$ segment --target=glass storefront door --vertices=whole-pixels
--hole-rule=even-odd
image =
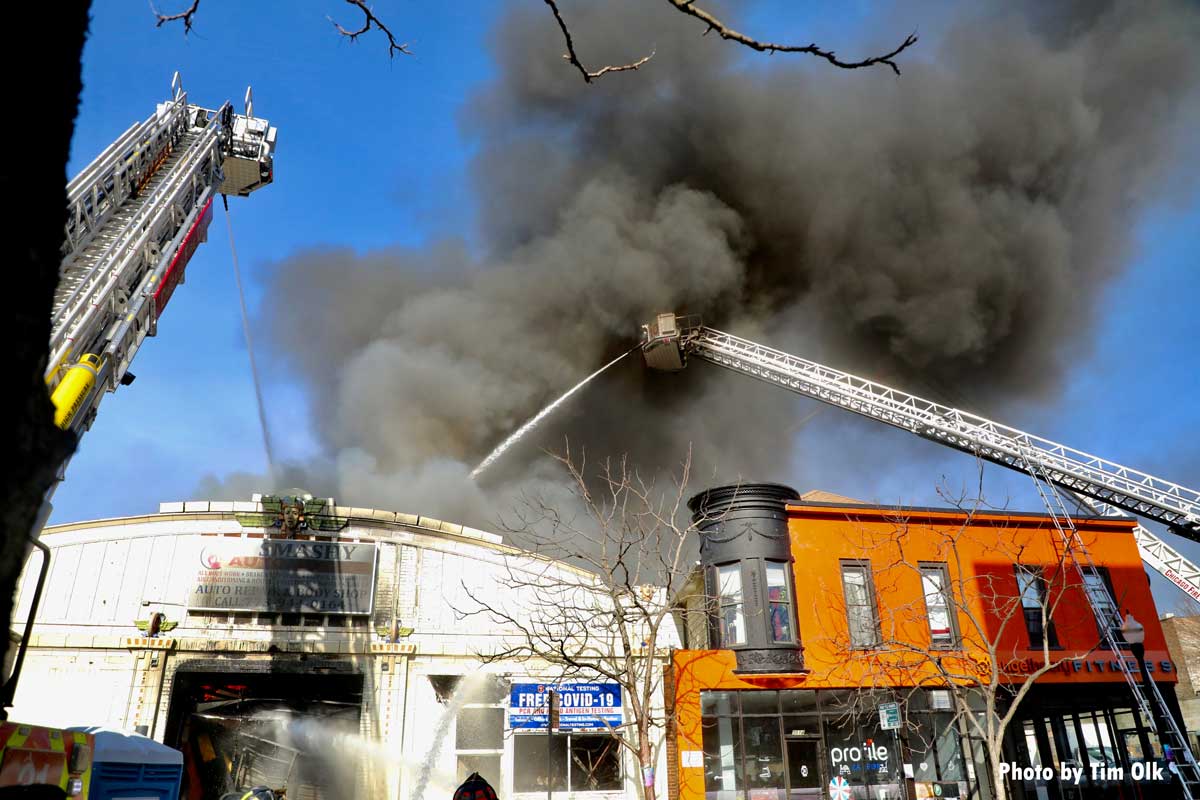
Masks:
[[[819,737],[794,738],[788,736],[786,743],[788,778],[788,800],[823,800],[825,783],[822,769],[821,741]]]

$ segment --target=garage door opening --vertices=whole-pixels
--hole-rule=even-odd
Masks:
[[[169,708],[166,743],[184,752],[184,784],[187,800],[219,800],[225,794],[260,785],[286,789],[289,800],[330,800],[355,796],[364,770],[359,753],[346,743],[358,740],[364,679],[358,674],[326,674],[181,672],[176,675]]]

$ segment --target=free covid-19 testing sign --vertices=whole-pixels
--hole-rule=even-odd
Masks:
[[[602,730],[621,725],[623,721],[621,686],[615,683],[564,683],[559,685],[545,684],[512,684],[509,708],[509,724],[511,728],[523,730],[545,730],[548,723],[549,692],[553,690],[559,692],[559,730]]]

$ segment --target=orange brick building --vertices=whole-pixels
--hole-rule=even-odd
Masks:
[[[1083,548],[1070,555],[1049,516],[976,509],[912,509],[802,499],[786,486],[758,484],[712,489],[691,501],[701,538],[701,564],[677,602],[686,632],[685,648],[674,657],[675,728],[672,740],[679,800],[799,800],[807,798],[993,797],[995,780],[984,743],[989,696],[1002,716],[1015,701],[1016,710],[1003,741],[1003,776],[1012,797],[1168,797],[1168,784],[1132,781],[1131,767],[1158,748],[1115,659],[1132,660],[1118,630],[1125,613],[1145,625],[1145,666],[1171,704],[1175,674],[1128,519],[1091,518],[1074,520]],[[1095,605],[1115,632],[1116,652],[1102,641]],[[1063,767],[1084,771],[1078,787],[1066,786],[1059,778]],[[1027,781],[1014,767],[1038,767]]]

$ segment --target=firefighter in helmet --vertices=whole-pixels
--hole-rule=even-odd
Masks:
[[[453,800],[497,800],[497,794],[487,781],[475,771],[467,779],[454,793]]]

